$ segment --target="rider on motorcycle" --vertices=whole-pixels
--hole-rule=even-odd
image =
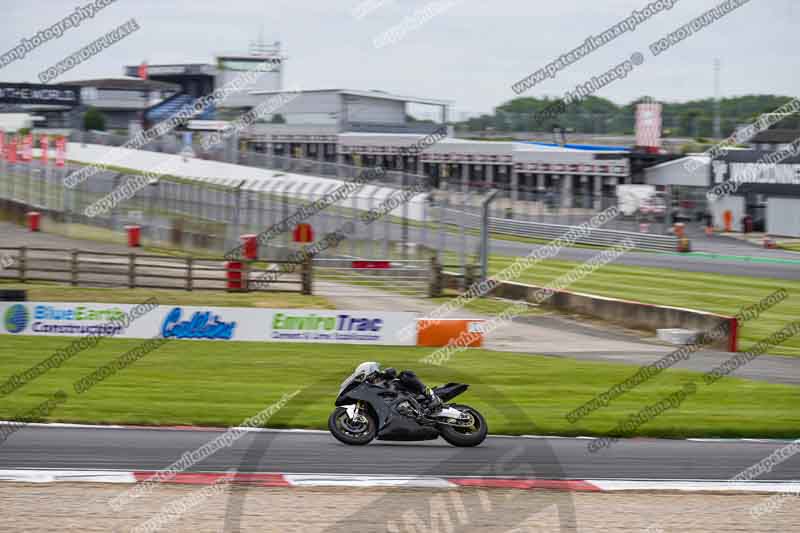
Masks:
[[[395,368],[389,367],[379,372],[381,378],[390,381],[395,379],[399,379],[400,383],[406,390],[425,397],[424,406],[427,410],[429,415],[434,414],[441,410],[443,404],[440,398],[434,392],[421,381],[413,371],[409,370],[404,370],[398,374]]]

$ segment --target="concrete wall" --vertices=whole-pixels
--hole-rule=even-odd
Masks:
[[[339,93],[322,91],[318,92],[302,92],[282,106],[278,111],[286,120],[288,125],[337,125],[340,119],[339,114],[342,109],[342,98]],[[262,102],[275,95],[261,95]]]
[[[350,95],[346,95],[346,118],[348,122],[365,123],[382,123],[403,125],[406,121],[405,119],[406,109],[405,102],[399,101]]]
[[[646,183],[650,185],[676,185],[709,188],[710,159],[706,157],[696,156],[691,158],[684,158],[660,164],[645,170],[645,175]],[[690,159],[696,161],[700,166],[693,172],[689,172],[684,166],[685,162]]]
[[[270,70],[257,74],[251,83],[242,86],[240,91],[229,93],[222,106],[227,107],[254,107],[263,101],[265,97],[248,94],[252,91],[277,91],[282,89],[282,64],[273,64]],[[214,80],[215,88],[221,88],[236,80],[241,80],[245,73],[243,70],[221,69]],[[245,61],[248,65],[247,70],[261,68],[261,60]],[[237,61],[235,58],[230,61]]]
[[[104,116],[106,120],[106,124],[105,125],[107,130],[126,130],[129,128],[131,121],[137,121],[139,118],[139,111],[109,110],[101,110],[101,112]]]
[[[735,318],[689,309],[655,305],[567,291],[557,291],[542,306],[599,319],[631,328],[654,332],[663,328],[680,328],[708,332],[723,324],[728,324],[725,334],[721,336],[720,340],[710,345],[714,348],[727,351],[737,351],[738,324]],[[536,293],[543,287],[509,282],[500,283],[491,293],[492,296],[513,300],[522,300],[534,303]],[[461,288],[462,277],[456,274],[444,272],[444,285],[448,288]]]
[[[785,198],[769,197],[766,212],[767,219],[766,230],[768,234],[776,236],[793,237],[800,237],[800,198]]]
[[[335,136],[339,134],[339,127],[334,121],[326,125],[315,124],[311,125],[307,124],[285,124],[257,123],[251,126],[250,132],[254,137],[270,135],[283,136],[287,135],[320,136]],[[309,142],[307,141],[296,141],[299,142]]]
[[[349,122],[405,125],[405,103],[401,101],[373,98],[367,96],[343,95],[336,91],[306,91],[296,96],[279,110],[289,125],[328,125]],[[258,102],[263,101],[273,95],[260,95]]]

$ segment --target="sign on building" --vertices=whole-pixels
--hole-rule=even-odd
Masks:
[[[662,120],[662,105],[657,103],[639,103],[636,109],[636,145],[642,147],[661,148]]]
[[[54,105],[74,107],[80,105],[80,87],[63,85],[57,86],[38,84],[16,83],[0,83],[0,103],[14,104],[43,105]]]

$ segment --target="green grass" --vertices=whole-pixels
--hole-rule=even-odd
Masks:
[[[784,249],[789,251],[800,252],[800,242],[793,242],[789,243],[780,243],[778,244],[780,248]]]
[[[419,362],[431,349],[277,343],[172,341],[78,396],[71,384],[140,343],[136,340],[105,339],[94,349],[83,352],[2,399],[0,417],[7,419],[27,411],[61,388],[70,397],[47,417],[48,421],[93,423],[235,425],[277,401],[282,395],[302,389],[301,393],[267,423],[271,427],[324,428],[340,383],[361,361],[374,360],[400,368],[412,368],[430,385],[456,380],[471,383],[471,388],[458,400],[480,409],[488,418],[491,433],[520,434],[605,435],[623,418],[669,395],[694,377],[698,382],[698,393],[679,406],[639,428],[638,435],[669,437],[755,437],[794,438],[800,436],[800,388],[726,378],[708,387],[694,373],[669,370],[572,426],[563,415],[635,371],[629,366],[474,350],[458,353],[443,367],[429,366]],[[6,337],[0,348],[0,381],[33,365],[70,341],[65,338]]]
[[[42,223],[43,232],[98,242],[118,244],[127,246],[127,237],[126,233],[101,227],[78,224],[67,224],[54,222],[44,219]],[[136,250],[138,254],[151,255],[160,255],[172,258],[185,258],[190,257],[196,260],[225,261],[224,254],[231,250],[219,251],[194,247],[186,244],[181,248],[177,248],[174,244],[163,242],[151,243],[143,236],[143,240],[146,244]],[[252,269],[264,270],[276,261],[273,260],[262,260],[249,263]]]
[[[652,268],[610,264],[570,286],[569,290],[663,305],[689,308],[728,315],[736,314],[740,309],[757,302],[780,288],[785,288],[789,294],[789,298],[765,312],[756,320],[743,323],[740,333],[740,350],[745,351],[749,346],[779,330],[788,323],[800,318],[800,282],[787,280],[680,271],[660,268]],[[574,261],[547,260],[532,267],[520,276],[519,282],[540,285],[546,284],[582,264]],[[789,339],[782,345],[771,349],[770,353],[795,356],[800,356],[800,335]],[[492,256],[489,265],[490,272],[494,273],[511,264],[516,258],[504,256]]]
[[[37,284],[24,284],[0,281],[0,289],[24,289],[28,291],[28,301],[89,303],[96,302],[115,304],[126,303],[135,304],[153,297],[162,305],[280,308],[335,309],[334,305],[325,298],[318,296],[308,296],[292,293],[273,293],[265,292],[231,293],[224,291],[190,291],[155,289],[115,289],[72,287],[59,285]]]
[[[42,230],[46,233],[51,233],[68,237],[98,242],[119,244],[127,246],[127,236],[125,232],[100,227],[74,223],[65,224],[44,219],[42,225]],[[152,244],[145,234],[142,238],[144,245],[136,252],[144,254],[163,255],[171,257],[191,257],[195,259],[224,260],[224,252],[195,247],[185,244],[181,249],[167,243]],[[224,229],[220,229],[220,234],[224,234]]]
[[[466,310],[487,315],[497,315],[514,302],[488,297],[486,298],[477,298],[469,301],[464,307]],[[454,291],[445,291],[445,296],[429,299],[430,302],[437,305],[443,305],[457,298],[458,294]],[[519,316],[523,317],[530,316],[540,316],[548,313],[540,308],[531,305],[526,312]]]

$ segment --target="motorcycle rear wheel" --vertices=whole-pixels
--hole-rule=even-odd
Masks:
[[[372,441],[377,435],[377,424],[373,415],[368,412],[362,412],[367,422],[357,423],[351,421],[346,411],[345,407],[337,407],[329,417],[328,424],[329,430],[334,437],[341,442],[350,445],[365,445]]]
[[[474,425],[470,428],[464,428],[445,425],[440,425],[439,430],[443,439],[452,445],[460,447],[472,447],[481,444],[485,439],[488,433],[488,426],[483,416],[476,410],[466,405],[451,404],[450,406],[468,414],[473,417]]]

